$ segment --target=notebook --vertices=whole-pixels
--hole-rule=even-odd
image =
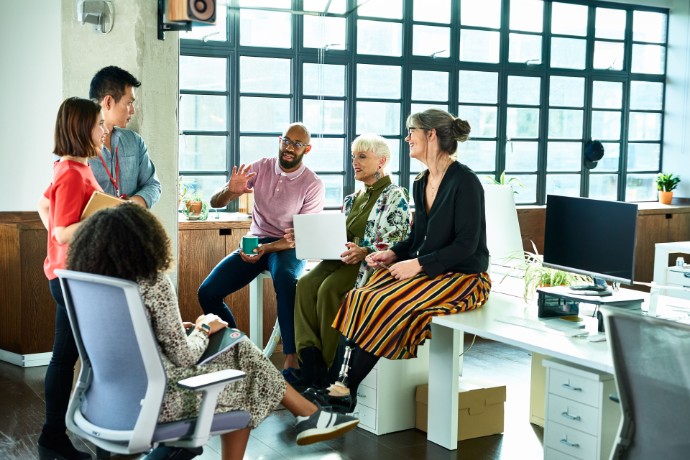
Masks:
[[[82,221],[96,212],[102,209],[116,206],[126,201],[100,191],[94,191],[85,208],[80,219]]]
[[[346,216],[341,213],[333,212],[329,213],[307,214],[293,215],[293,223],[295,239],[296,258],[303,259],[339,260],[341,255],[346,249],[347,236],[346,231]]]

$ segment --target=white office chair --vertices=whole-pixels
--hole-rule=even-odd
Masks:
[[[690,447],[689,425],[690,421],[690,325],[634,313],[613,307],[602,307],[606,326],[606,335],[612,351],[618,395],[623,412],[618,434],[611,458],[620,459],[650,459],[679,460],[688,458]]]
[[[167,380],[153,331],[149,323],[137,284],[126,280],[65,270],[55,270],[61,283],[68,314],[82,363],[81,371],[68,408],[66,423],[69,430],[106,451],[121,454],[131,454],[145,452],[159,444],[194,449],[204,445],[211,436],[246,427],[250,416],[245,410],[214,414],[218,395],[227,383],[244,378],[244,372],[231,369],[185,379],[178,383],[181,387],[202,392],[202,401],[198,418],[158,424],[160,408],[164,396]]]
[[[523,247],[513,190],[511,186],[492,184],[482,184],[484,189],[487,246],[490,252],[491,264],[509,267],[522,266],[520,259],[523,255]]]

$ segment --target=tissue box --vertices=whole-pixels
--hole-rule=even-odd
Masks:
[[[462,440],[502,433],[504,429],[504,403],[506,399],[506,386],[474,380],[459,378],[458,429],[458,441]],[[422,431],[427,432],[428,400],[428,385],[424,384],[416,387],[416,428]]]

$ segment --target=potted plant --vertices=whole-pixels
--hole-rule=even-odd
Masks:
[[[679,177],[672,174],[665,174],[660,172],[656,178],[656,182],[657,188],[659,192],[659,202],[663,204],[670,204],[672,200],[673,191],[677,186],[680,181]]]
[[[183,212],[189,220],[206,220],[208,216],[208,205],[203,199],[199,192],[194,192],[184,200],[185,206]]]
[[[547,267],[543,265],[543,256],[538,252],[535,244],[531,241],[534,252],[524,251],[524,263],[521,257],[517,257],[519,263],[515,265],[515,268],[524,271],[524,286],[523,299],[527,302],[532,298],[538,287],[561,286],[581,284],[591,284],[591,279],[586,276]]]
[[[506,174],[504,170],[497,181],[493,176],[487,175],[485,177],[490,184],[499,185],[503,185],[510,186],[513,190],[514,195],[520,193],[515,189],[518,187],[524,187],[524,184],[516,177],[506,178]]]
[[[201,197],[198,193],[194,193],[190,198],[185,201],[185,205],[188,212],[192,215],[197,215],[201,213],[203,205],[203,201]]]

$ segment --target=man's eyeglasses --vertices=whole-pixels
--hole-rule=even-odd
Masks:
[[[291,145],[296,149],[300,149],[308,146],[309,144],[298,142],[294,142],[287,138],[282,137],[278,137],[283,146],[288,147]]]

